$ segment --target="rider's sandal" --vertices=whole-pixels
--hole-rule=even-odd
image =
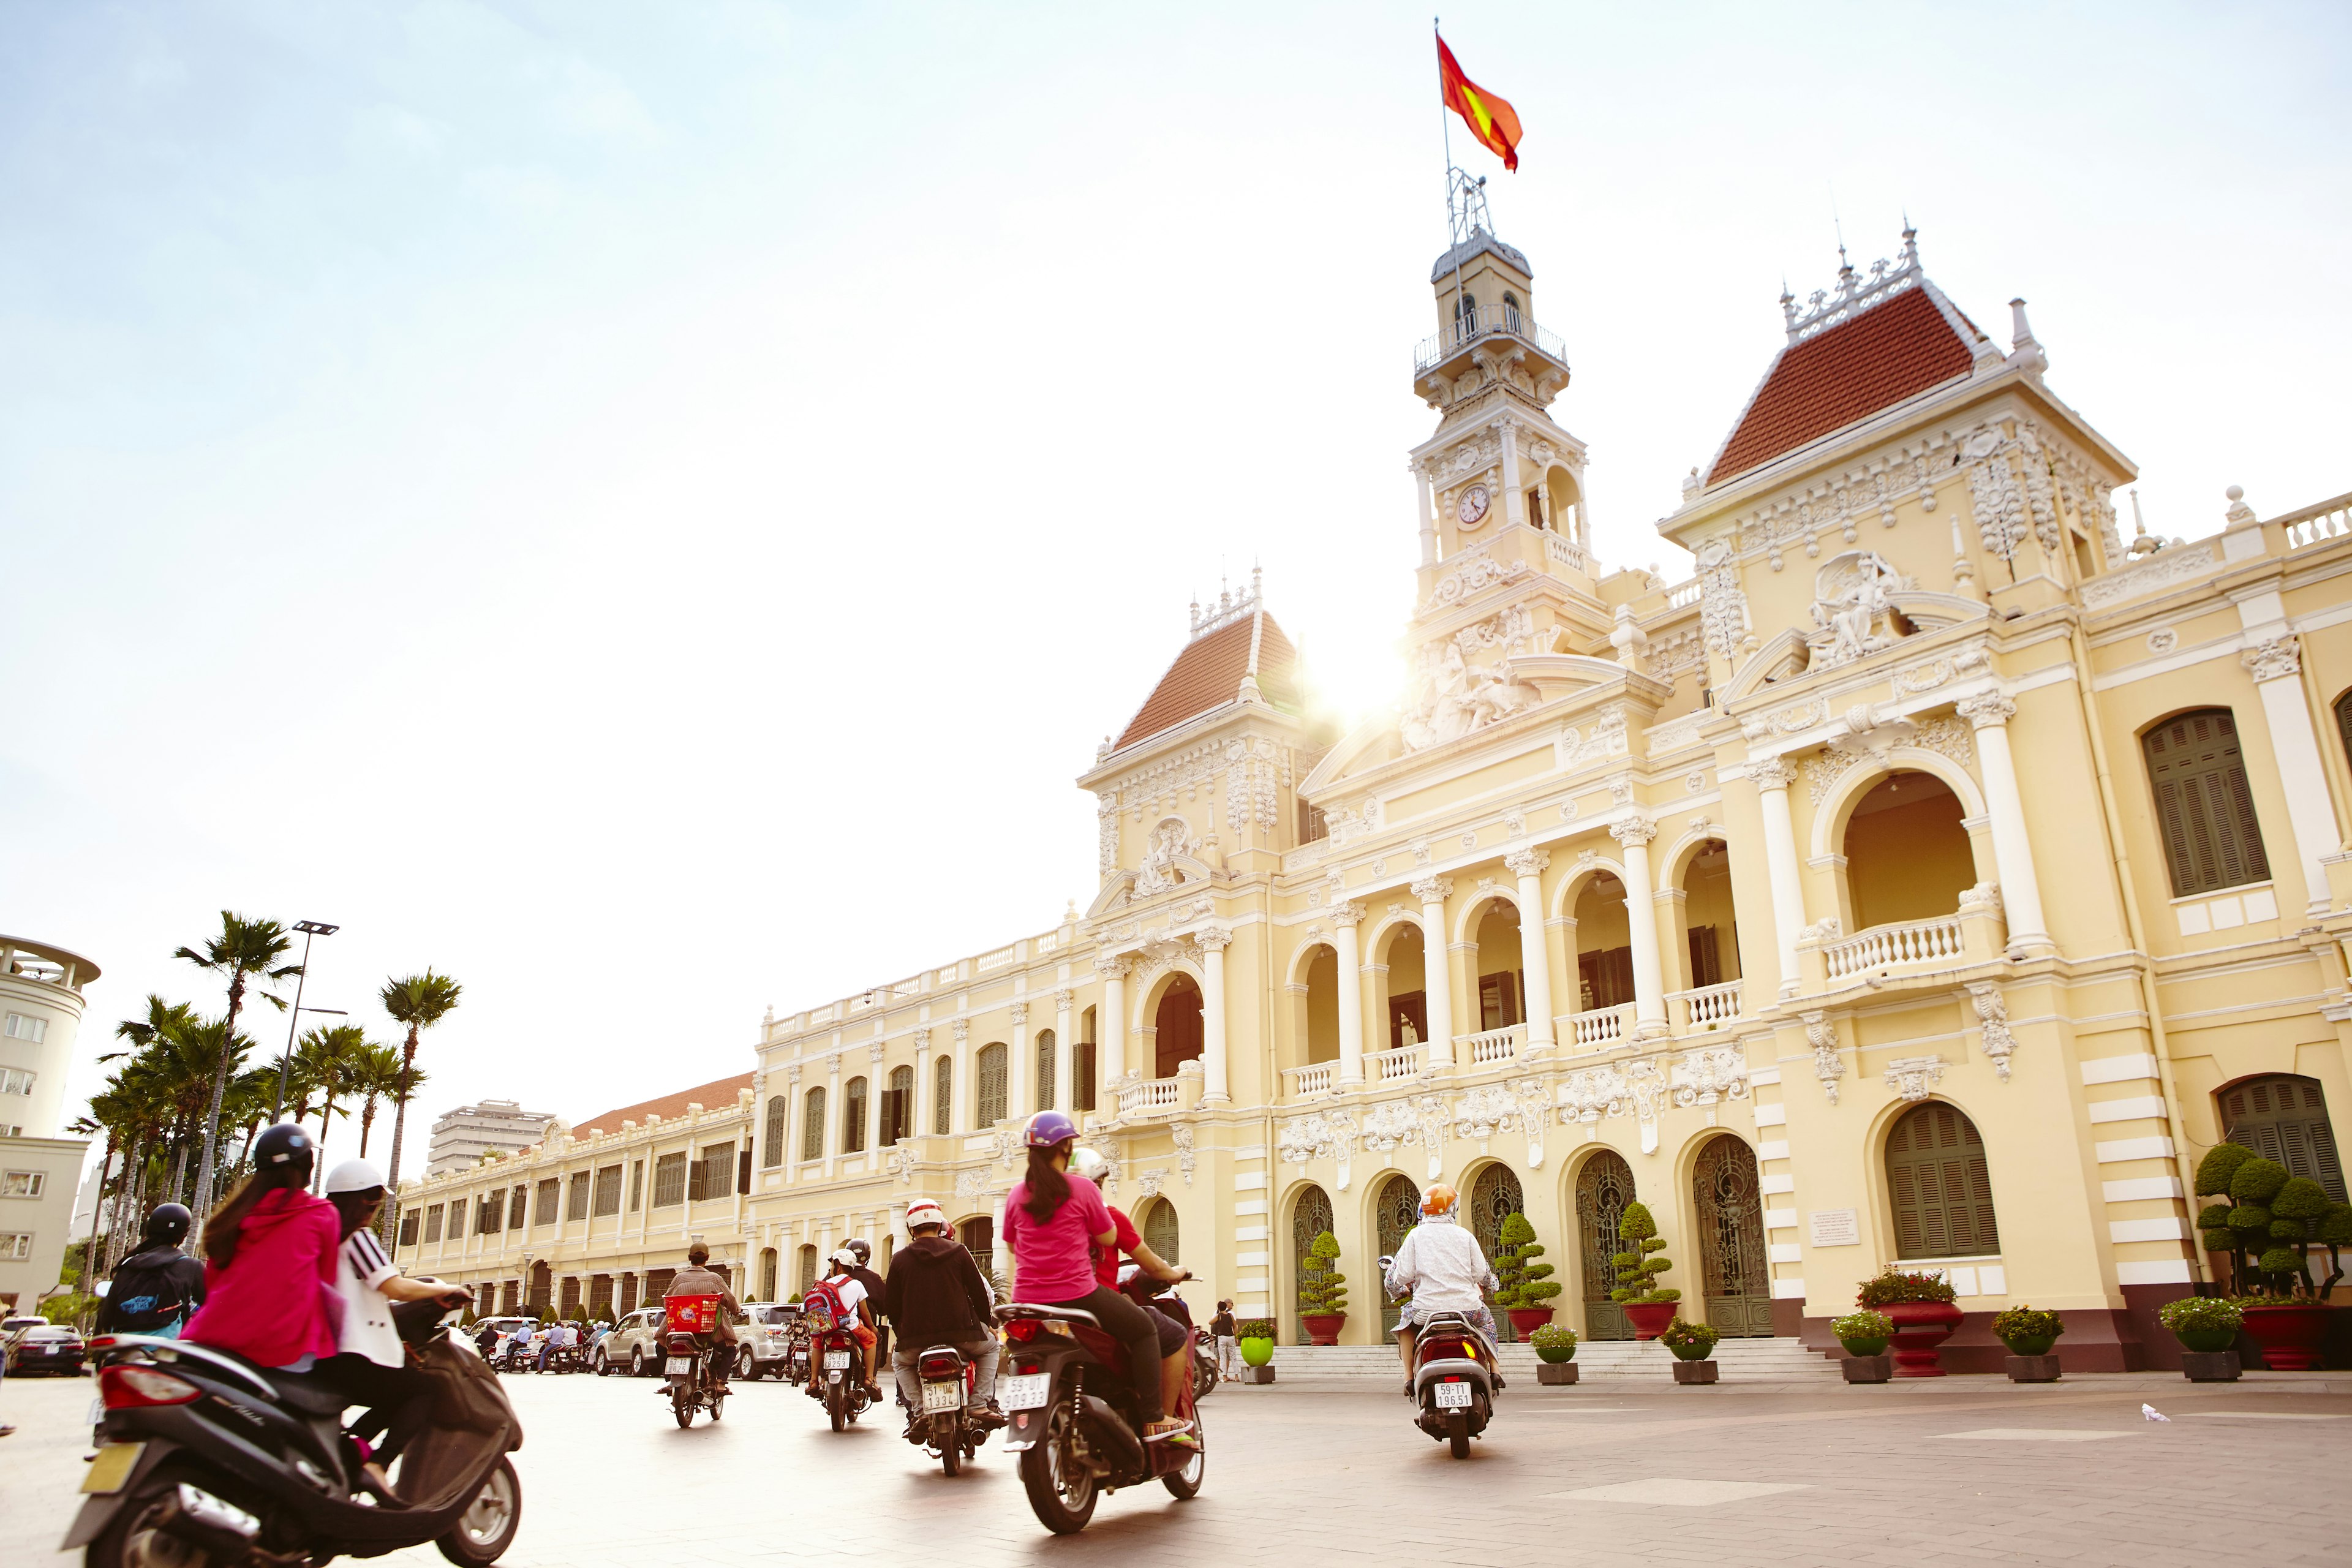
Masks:
[[[1164,1441],[1175,1443],[1181,1447],[1198,1447],[1198,1441],[1192,1436],[1193,1426],[1190,1421],[1175,1421],[1156,1431],[1147,1432],[1143,1439],[1147,1444]]]

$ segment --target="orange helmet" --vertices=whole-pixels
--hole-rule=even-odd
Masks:
[[[1449,1185],[1440,1183],[1432,1185],[1425,1194],[1421,1205],[1421,1212],[1427,1216],[1434,1217],[1452,1212],[1458,1203],[1458,1193]]]

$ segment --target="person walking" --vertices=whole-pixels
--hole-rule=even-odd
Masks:
[[[1238,1379],[1239,1368],[1235,1321],[1230,1299],[1217,1302],[1217,1310],[1212,1321],[1211,1330],[1214,1342],[1220,1381],[1231,1382]]]

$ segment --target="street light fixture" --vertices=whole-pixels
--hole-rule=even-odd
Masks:
[[[305,1010],[300,1004],[310,963],[311,942],[316,935],[332,935],[340,929],[338,925],[310,921],[296,921],[292,929],[305,935],[303,964],[298,974],[298,991],[295,1006],[289,1018],[289,1040],[281,1058],[280,1069],[272,1106],[271,1120],[274,1124],[280,1118],[287,1089],[291,1058],[300,1015]],[[331,1010],[320,1009],[311,1011],[325,1012]]]

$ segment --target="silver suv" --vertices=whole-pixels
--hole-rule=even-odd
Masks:
[[[593,1369],[599,1375],[624,1371],[634,1376],[656,1376],[661,1373],[663,1353],[659,1341],[664,1317],[663,1307],[656,1305],[635,1310],[622,1317],[594,1352]]]
[[[740,1346],[738,1375],[747,1380],[763,1377],[784,1379],[793,1332],[801,1317],[800,1306],[791,1303],[749,1302],[744,1304],[748,1321],[735,1328]]]

